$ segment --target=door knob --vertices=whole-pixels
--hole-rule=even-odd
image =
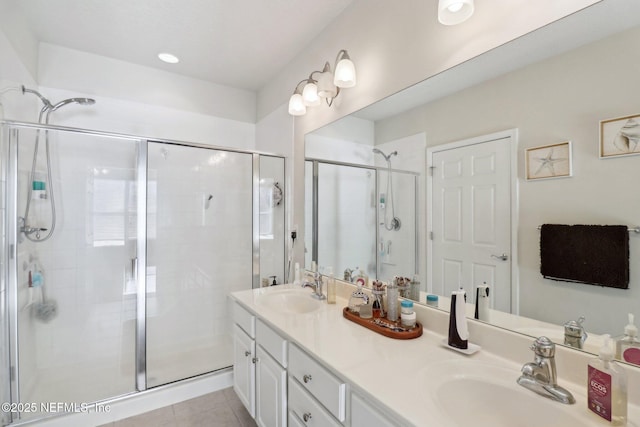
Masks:
[[[507,261],[508,259],[509,258],[507,254],[503,253],[504,254],[498,255],[492,254],[491,257],[502,261]]]

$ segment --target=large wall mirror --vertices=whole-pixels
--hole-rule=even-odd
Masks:
[[[583,349],[597,352],[599,334],[622,335],[628,312],[640,317],[640,233],[629,232],[629,288],[621,289],[545,279],[540,273],[540,225],[550,224],[640,225],[640,155],[640,119],[627,120],[625,147],[609,158],[600,155],[600,121],[640,115],[640,3],[628,1],[604,1],[502,46],[311,133],[305,137],[306,219],[305,241],[307,269],[314,260],[320,267],[332,265],[336,275],[361,274],[387,281],[396,274],[420,281],[420,295],[412,295],[422,304],[426,293],[440,293],[445,302],[449,288],[463,285],[472,304],[475,287],[485,280],[491,289],[491,323],[533,336],[546,335],[562,345],[565,322],[585,317],[583,324],[589,334]],[[503,154],[471,157],[478,171],[504,165],[508,186],[503,196],[490,192],[475,198],[471,210],[488,213],[474,227],[491,240],[490,227],[507,222],[503,245],[490,248],[486,270],[459,275],[438,269],[430,258],[438,237],[438,216],[449,215],[457,207],[455,198],[437,204],[438,181],[431,176],[443,173],[438,168],[462,164],[451,161],[488,142],[506,147]],[[487,204],[506,202],[507,216],[496,219]],[[494,265],[506,264],[506,276],[496,275]],[[553,168],[548,159],[572,162]],[[478,184],[481,173],[471,174],[471,186]]]

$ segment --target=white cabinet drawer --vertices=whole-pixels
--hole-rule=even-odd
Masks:
[[[256,326],[256,334],[259,345],[263,347],[279,364],[285,368],[287,368],[287,341],[279,335],[268,326],[260,320],[258,318]]]
[[[255,339],[255,316],[248,311],[235,301],[233,308],[233,318],[234,322],[242,328],[250,337]]]
[[[288,371],[290,376],[295,378],[303,388],[307,390],[334,416],[341,421],[345,421],[345,404],[346,384],[340,380],[323,367],[315,360],[294,345],[289,345],[289,366]]]
[[[292,418],[291,412],[301,420],[303,420],[303,425],[307,427],[340,427],[341,425],[308,393],[304,389],[297,381],[289,376],[288,387],[288,404],[290,412],[289,418]]]

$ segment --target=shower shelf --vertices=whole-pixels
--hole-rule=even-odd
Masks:
[[[409,330],[395,331],[387,327],[381,326],[375,323],[376,318],[364,319],[360,317],[358,313],[351,312],[347,306],[343,310],[343,317],[371,330],[388,337],[396,339],[413,339],[421,336],[423,332],[423,326],[417,321],[415,327]],[[379,319],[384,322],[395,326],[402,327],[399,321],[397,322],[392,322],[387,319],[383,319]]]

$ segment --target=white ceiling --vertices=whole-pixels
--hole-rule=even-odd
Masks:
[[[27,0],[1,0],[15,1],[38,40],[44,42],[168,71],[232,87],[253,90],[259,90],[282,69],[352,2],[352,0]],[[156,58],[159,52],[170,52],[180,58],[180,63],[173,65],[163,63]]]

